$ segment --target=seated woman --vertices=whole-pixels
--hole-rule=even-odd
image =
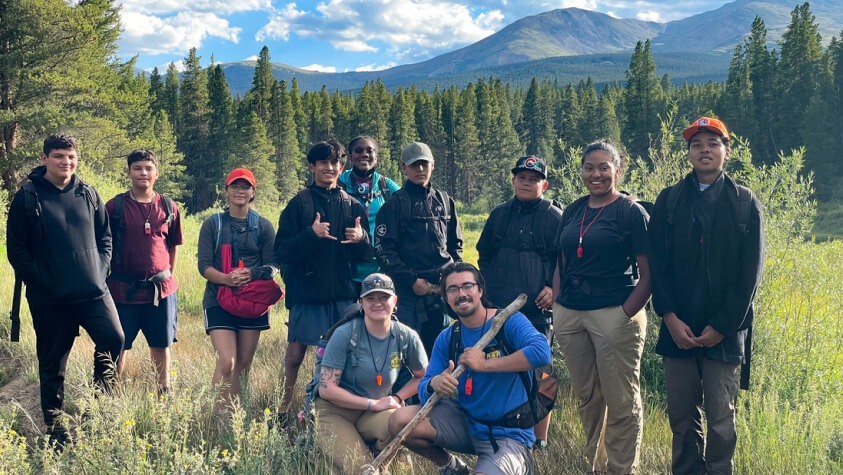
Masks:
[[[349,321],[336,329],[328,341],[321,364],[317,399],[314,403],[317,445],[332,459],[333,468],[332,473],[339,474],[361,473],[361,467],[373,459],[367,447],[371,445],[377,450],[382,449],[389,440],[388,420],[392,412],[403,405],[404,400],[416,394],[419,381],[424,375],[428,360],[418,334],[407,326],[393,319],[397,298],[392,280],[384,274],[376,273],[368,276],[361,284],[360,302],[363,316]],[[399,391],[389,394],[403,365],[408,366],[414,376]]]

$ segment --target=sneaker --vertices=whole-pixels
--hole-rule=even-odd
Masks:
[[[451,462],[445,467],[439,469],[440,475],[470,475],[471,471],[464,461],[459,458],[452,455],[451,458]]]

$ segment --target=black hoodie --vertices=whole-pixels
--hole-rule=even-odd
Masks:
[[[106,280],[109,271],[112,248],[112,241],[106,209],[100,196],[91,186],[85,185],[74,175],[65,189],[59,189],[45,178],[46,167],[40,165],[27,176],[34,186],[40,208],[40,217],[27,217],[26,200],[26,189],[21,189],[16,193],[9,211],[7,227],[7,252],[9,261],[17,274],[27,285],[26,297],[30,302],[49,303],[80,303],[101,299],[107,291]]]

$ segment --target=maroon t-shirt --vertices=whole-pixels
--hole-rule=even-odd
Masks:
[[[152,203],[139,203],[127,193],[124,202],[123,220],[125,225],[122,241],[122,252],[119,265],[112,259],[112,274],[119,274],[124,279],[108,278],[107,283],[110,291],[116,303],[131,304],[153,303],[155,291],[151,288],[136,288],[133,284],[124,281],[126,277],[136,280],[144,280],[169,268],[171,252],[175,252],[175,246],[183,244],[180,214],[174,202],[174,216],[170,226],[166,224],[166,214],[160,194],[156,193]],[[162,291],[160,299],[175,293],[178,287],[176,277],[172,276],[161,284]],[[105,203],[110,218],[113,214],[114,198]],[[150,227],[150,234],[145,233],[145,224],[148,220]]]

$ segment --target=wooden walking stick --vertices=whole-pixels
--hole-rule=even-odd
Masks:
[[[415,427],[433,408],[443,395],[435,391],[422,408],[371,463],[363,467],[363,475],[382,475],[382,470],[387,467],[399,450],[410,433]],[[511,303],[500,311],[493,317],[491,327],[472,348],[483,350],[495,337],[502,328],[507,319],[522,307],[527,302],[527,295],[522,293]],[[453,378],[458,378],[467,369],[463,364],[459,364],[452,373]]]

